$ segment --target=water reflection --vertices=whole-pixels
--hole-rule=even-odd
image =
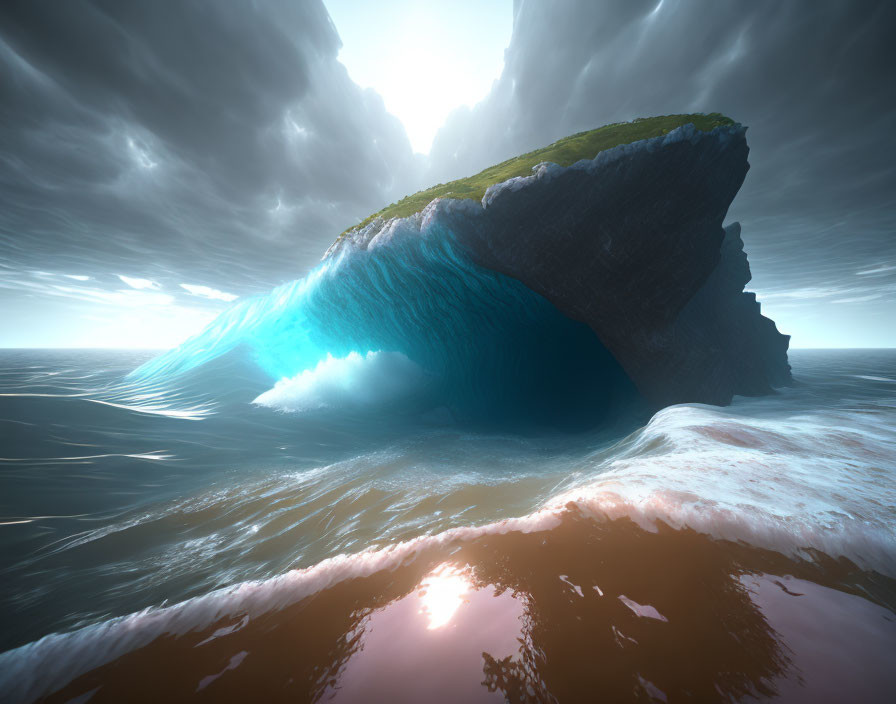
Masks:
[[[428,572],[416,587],[407,594],[365,615],[356,628],[356,644],[334,678],[320,697],[321,701],[350,702],[381,701],[398,702],[451,701],[476,702],[503,701],[502,694],[481,686],[484,651],[511,658],[518,650],[523,634],[521,630],[526,604],[522,597],[476,578],[475,572],[469,565],[445,562]]]
[[[896,619],[883,602],[895,593],[893,582],[819,555],[816,563],[795,562],[774,554],[667,528],[651,534],[624,520],[600,524],[572,515],[551,531],[485,536],[463,543],[429,545],[398,567],[341,582],[299,602],[246,619],[232,617],[180,637],[167,636],[78,678],[50,700],[63,701],[96,690],[91,701],[179,699],[352,702],[552,702],[654,700],[767,698],[786,693],[788,699],[810,699],[820,691],[813,687],[848,649],[852,666],[835,670],[846,689],[856,677],[873,682],[873,687],[854,686],[865,695],[891,691],[896,682],[882,655],[896,648]],[[824,638],[842,644],[833,650],[801,651]],[[832,604],[839,608],[837,619],[830,618]]]
[[[444,563],[424,578],[418,595],[422,602],[422,612],[428,615],[429,619],[428,629],[432,630],[440,628],[447,624],[473,588],[473,584],[463,570],[449,563]]]

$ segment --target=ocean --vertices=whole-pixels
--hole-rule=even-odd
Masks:
[[[220,701],[744,701],[890,701],[896,678],[896,350],[794,350],[789,354],[795,383],[771,396],[735,399],[728,408],[684,403],[652,414],[633,406],[586,429],[545,421],[505,424],[398,401],[421,373],[402,355],[354,352],[322,361],[310,375],[250,396],[240,391],[253,370],[226,360],[215,371],[234,382],[214,395],[200,377],[174,391],[135,380],[131,372],[153,359],[154,351],[4,350],[0,352],[0,701],[168,701],[192,698]],[[558,327],[558,344],[579,331]]]

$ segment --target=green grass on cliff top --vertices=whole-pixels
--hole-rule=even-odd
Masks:
[[[434,199],[440,197],[481,200],[489,186],[514,177],[531,175],[534,165],[547,161],[566,167],[582,159],[592,159],[600,152],[616,146],[663,135],[680,126],[691,123],[700,131],[710,131],[718,126],[735,124],[733,120],[719,113],[672,115],[637,119],[631,122],[616,123],[568,136],[540,149],[513,158],[488,168],[475,175],[443,184],[439,184],[411,195],[389,205],[348,229],[343,234],[366,225],[376,218],[405,217],[422,210]]]

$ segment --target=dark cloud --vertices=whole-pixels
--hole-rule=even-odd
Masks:
[[[107,300],[125,310],[129,304],[222,306],[222,299],[206,299],[179,286],[186,282],[244,296],[298,276],[314,264],[338,232],[398,197],[429,184],[468,174],[571,133],[614,121],[674,112],[722,111],[749,126],[752,169],[729,217],[741,220],[758,290],[773,316],[802,343],[896,344],[890,323],[896,316],[896,96],[895,3],[864,0],[753,0],[587,0],[517,1],[504,73],[482,104],[455,112],[437,136],[426,169],[411,151],[404,129],[373,91],[357,88],[338,61],[339,37],[320,1],[231,1],[7,0],[0,4],[0,300],[18,325],[51,327]],[[157,288],[135,288],[116,275],[149,278]]]
[[[353,84],[336,58],[341,42],[320,0],[294,2],[69,0],[65,2],[12,0],[0,4],[0,258],[8,270],[143,276],[176,289],[179,283],[199,283],[238,293],[264,289],[302,273],[317,260],[339,231],[417,185],[418,168],[401,123],[386,112],[380,97]]]
[[[766,295],[767,305],[801,330],[799,316],[818,316],[818,326],[841,320],[843,338],[831,344],[851,345],[846,318],[858,314],[867,324],[872,345],[876,316],[896,317],[896,269],[867,274],[857,273],[896,264],[896,41],[896,4],[890,2],[809,0],[782,3],[777,0],[662,0],[560,0],[549,2],[516,1],[513,34],[503,74],[486,100],[471,110],[457,111],[436,137],[431,154],[431,181],[447,181],[580,130],[642,116],[688,112],[722,112],[749,126],[752,169],[729,217],[742,220],[757,290]],[[888,344],[896,345],[896,333],[887,333]]]

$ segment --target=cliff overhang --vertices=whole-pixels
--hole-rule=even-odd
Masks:
[[[723,229],[724,218],[749,169],[745,127],[729,121],[704,131],[690,122],[658,136],[619,145],[566,166],[547,162],[537,163],[528,176],[517,176],[488,187],[481,200],[438,198],[408,217],[377,218],[344,234],[324,257],[338,257],[342,252],[386,245],[397,236],[451,237],[478,266],[512,277],[548,300],[565,316],[587,324],[628,375],[642,395],[656,407],[685,402],[728,404],[734,395],[762,395],[790,381],[787,351],[789,337],[778,332],[773,322],[762,315],[754,294],[743,291],[751,277],[737,222]]]

